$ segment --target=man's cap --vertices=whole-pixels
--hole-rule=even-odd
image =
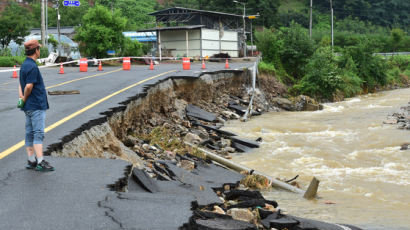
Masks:
[[[43,45],[39,44],[38,40],[34,39],[32,40],[30,40],[24,43],[25,50],[31,50],[41,46]]]

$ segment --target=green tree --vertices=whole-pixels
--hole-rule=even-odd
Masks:
[[[305,74],[304,69],[310,58],[314,52],[314,46],[312,41],[307,33],[306,29],[302,28],[299,24],[293,23],[289,28],[281,28],[280,38],[283,42],[283,48],[279,52],[283,66],[287,73],[291,75],[297,79],[299,79]]]
[[[116,0],[112,3],[114,8],[121,11],[123,16],[127,18],[128,22],[127,29],[130,30],[136,30],[140,29],[145,28],[151,23],[155,23],[155,18],[147,14],[154,12],[153,11],[157,1],[147,0]],[[109,8],[111,7],[111,1],[102,0],[98,0],[97,2]]]
[[[75,39],[81,42],[80,47],[81,51],[87,55],[99,58],[106,56],[107,50],[113,50],[120,51],[125,39],[122,33],[126,27],[127,21],[126,19],[122,17],[121,13],[117,10],[113,13],[108,9],[101,5],[97,5],[93,8],[90,8],[88,12],[84,16],[81,21],[82,26],[76,29],[77,35],[76,33]]]
[[[367,90],[373,90],[376,86],[381,85],[385,85],[387,77],[387,65],[385,61],[381,57],[373,55],[375,49],[373,43],[366,39],[362,39],[357,45],[344,48],[344,55],[350,56],[353,60],[357,67],[357,74],[363,81],[363,86],[367,92]]]
[[[325,99],[332,100],[334,93],[338,90],[342,89],[343,83],[343,79],[340,74],[341,72],[338,66],[334,56],[330,48],[328,47],[324,47],[317,50],[309,61],[306,67],[306,74],[301,80],[295,87],[300,93],[308,95],[314,97],[318,99]]]
[[[402,46],[402,42],[403,42],[406,35],[404,31],[398,28],[396,28],[391,30],[391,36],[390,38],[391,46],[394,52],[397,52],[400,47]]]
[[[29,35],[30,31],[29,30],[29,26],[31,19],[29,12],[24,8],[15,3],[11,3],[5,10],[1,15],[0,20],[0,42],[3,48],[7,46],[12,39],[18,44],[22,44],[25,36]]]

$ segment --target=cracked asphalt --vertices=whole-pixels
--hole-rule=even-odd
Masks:
[[[56,168],[56,172],[42,173],[24,169],[27,159],[24,146],[24,113],[16,108],[18,96],[18,79],[11,79],[11,72],[0,73],[0,145],[0,229],[176,229],[188,221],[192,199],[196,197],[194,193],[190,195],[178,194],[182,189],[175,189],[175,194],[169,193],[166,185],[161,185],[162,193],[154,195],[140,192],[121,193],[108,190],[107,185],[112,184],[124,176],[124,171],[129,164],[122,160],[58,158],[47,158]],[[119,67],[103,67],[103,72],[97,72],[97,67],[89,67],[89,71],[80,73],[78,67],[65,67],[65,75],[58,75],[59,68],[40,69],[49,91],[62,90],[79,90],[81,94],[73,95],[48,96],[50,108],[47,112],[46,125],[50,130],[45,134],[44,150],[51,144],[59,142],[61,138],[90,120],[102,117],[101,113],[119,105],[123,101],[142,92],[144,86],[171,76],[198,77],[202,71],[200,63],[191,64],[191,70],[183,72],[181,64],[161,64],[152,71],[148,66],[132,66],[131,71],[124,71]],[[147,81],[112,96],[90,108],[85,110],[88,106],[118,91],[143,80]],[[225,63],[208,63],[206,71],[224,70]],[[230,63],[231,69],[240,69],[253,66],[252,62]],[[230,177],[236,179],[233,173]]]

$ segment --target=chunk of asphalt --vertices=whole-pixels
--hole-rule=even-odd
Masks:
[[[278,219],[270,219],[269,216],[268,217],[261,221],[262,225],[266,228],[271,229],[269,228],[282,229],[290,229],[298,225],[299,223],[300,222],[291,218],[286,217],[282,217]],[[312,228],[315,229],[317,228]]]
[[[264,198],[260,192],[260,191],[241,190],[232,190],[230,191],[225,193],[225,200],[238,200],[242,201],[254,199],[264,199]]]
[[[258,208],[258,212],[261,219],[265,219],[266,218],[270,215],[274,213],[274,212],[267,210],[263,208]]]
[[[238,143],[242,145],[244,145],[251,148],[259,148],[260,146],[260,144],[259,143],[255,141],[242,138],[236,137],[230,137],[230,139],[234,142]]]
[[[163,164],[166,165],[167,169],[172,172],[175,176],[176,181],[158,181],[158,185],[161,191],[173,194],[188,194],[193,195],[199,206],[205,206],[212,203],[221,204],[222,202],[219,197],[215,193],[213,188],[220,187],[227,182],[235,183],[241,180],[243,176],[240,174],[215,165],[201,162],[198,162],[197,166],[194,170],[190,171],[185,170],[177,166],[172,161],[164,161]]]
[[[236,151],[241,152],[247,152],[253,149],[251,148],[236,142],[232,142],[231,146],[234,148],[235,148]]]
[[[200,119],[205,121],[212,122],[217,120],[217,115],[206,111],[198,107],[191,104],[189,104],[186,108],[186,115],[192,117]]]
[[[132,177],[134,180],[136,182],[143,188],[149,192],[154,193],[158,192],[160,191],[158,186],[155,180],[148,175],[144,170],[139,170],[141,169],[134,168],[132,172]]]
[[[239,105],[235,102],[229,102],[228,104],[228,108],[229,108],[236,111],[238,114],[242,115],[246,113],[247,108],[244,107]]]
[[[202,127],[206,129],[207,130],[213,131],[221,135],[229,137],[232,136],[236,136],[236,134],[228,131],[220,130],[220,127],[216,126],[208,125],[204,125],[199,122],[200,121],[194,120],[190,122],[194,125]]]
[[[256,226],[247,222],[237,220],[229,219],[209,219],[205,220],[201,219],[196,219],[194,220],[193,221],[193,229],[204,230],[256,230],[257,228]]]

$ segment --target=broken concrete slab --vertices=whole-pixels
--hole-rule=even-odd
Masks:
[[[235,102],[232,101],[228,103],[228,108],[229,108],[235,111],[239,114],[242,115],[246,113],[247,108],[244,107],[239,105]]]
[[[252,140],[248,140],[243,138],[235,137],[230,137],[230,139],[234,142],[238,143],[242,145],[244,145],[251,148],[259,148],[260,146],[261,145],[257,142]]]
[[[251,148],[236,142],[232,142],[232,147],[236,149],[239,152],[247,152],[253,149]]]
[[[191,104],[189,104],[186,108],[186,112],[187,116],[188,116],[200,119],[205,121],[212,122],[217,120],[217,115],[206,111],[198,107]]]
[[[132,172],[132,176],[133,180],[137,183],[143,188],[147,191],[153,193],[159,192],[160,190],[155,180],[148,175],[144,170],[139,170],[141,169],[134,168]]]
[[[165,163],[168,170],[172,171],[177,181],[160,181],[158,185],[161,191],[173,194],[190,194],[194,196],[198,204],[204,206],[211,203],[222,203],[219,197],[214,192],[213,188],[220,187],[225,183],[229,183],[230,182],[235,183],[244,177],[240,174],[215,165],[214,164],[198,163],[196,168],[190,172],[179,167],[172,162],[169,161]]]
[[[232,136],[236,136],[236,134],[228,131],[221,130],[219,127],[215,126],[207,125],[203,125],[198,122],[193,124],[196,125],[197,125],[202,127],[206,129],[207,130],[215,131],[217,133],[224,136],[228,137]]]

